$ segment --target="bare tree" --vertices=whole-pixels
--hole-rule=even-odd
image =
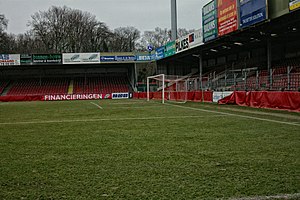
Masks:
[[[164,45],[168,42],[170,41],[170,30],[166,29],[168,28],[161,29],[163,28],[156,27],[154,31],[145,31],[141,39],[141,46],[146,47],[147,47],[148,44],[152,45],[155,48],[157,48]]]
[[[134,27],[120,27],[116,29],[115,29],[113,34],[108,45],[111,50],[111,51],[122,52],[130,52],[136,50],[136,48],[137,42],[140,37],[140,31]]]
[[[87,12],[83,12],[80,10],[72,9],[65,6],[63,7],[57,7],[53,6],[46,11],[40,11],[32,15],[32,19],[29,24],[32,28],[35,38],[41,41],[44,45],[43,50],[48,53],[57,52],[79,52],[102,51],[105,47],[104,43],[105,40],[111,33],[107,26],[102,22],[97,21],[95,16]]]

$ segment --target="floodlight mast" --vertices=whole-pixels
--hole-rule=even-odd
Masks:
[[[176,0],[171,0],[171,40],[174,41],[177,39],[177,9]]]

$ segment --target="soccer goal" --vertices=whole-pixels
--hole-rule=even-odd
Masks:
[[[147,101],[151,101],[149,100],[154,99],[161,100],[163,104],[165,101],[169,101],[179,103],[183,103],[187,102],[187,97],[189,82],[189,78],[186,76],[167,75],[163,74],[147,77]]]

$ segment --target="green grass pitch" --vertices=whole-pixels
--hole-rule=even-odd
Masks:
[[[0,103],[0,199],[221,199],[289,194],[296,194],[300,192],[300,114],[282,111],[274,111],[233,106],[220,106],[213,104],[192,103],[180,104],[164,104],[139,100],[103,100],[97,101],[27,102]]]

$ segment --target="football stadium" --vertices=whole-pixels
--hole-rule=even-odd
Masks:
[[[10,54],[0,51],[0,199],[230,199],[234,200],[245,199],[300,199],[300,0],[283,1],[267,0],[212,0],[202,8],[202,27],[189,34],[171,41],[160,47],[144,52],[36,53]]]

